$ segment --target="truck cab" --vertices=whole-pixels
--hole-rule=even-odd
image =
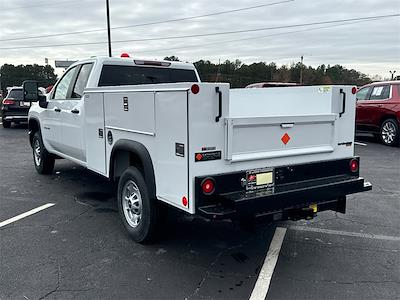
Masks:
[[[84,108],[84,89],[89,88],[150,84],[189,81],[199,82],[199,77],[193,65],[176,62],[166,62],[148,61],[141,59],[96,58],[80,61],[70,66],[48,95],[46,107],[35,106],[30,113],[30,121],[41,119],[40,125],[44,144],[47,149],[80,164],[86,165],[86,143],[83,130],[85,113]]]
[[[372,185],[359,176],[359,158],[354,156],[355,86],[302,86],[268,89],[231,89],[227,83],[201,83],[194,64],[129,58],[95,58],[75,63],[65,73],[46,98],[40,97],[29,113],[29,134],[32,147],[35,169],[42,174],[52,173],[56,157],[66,158],[118,183],[117,201],[122,222],[126,230],[135,241],[144,242],[154,237],[163,206],[168,205],[189,214],[195,214],[211,219],[253,220],[260,217],[272,220],[313,218],[318,211],[331,210],[345,213],[346,195],[370,190]],[[24,95],[30,96],[29,87],[27,83]]]

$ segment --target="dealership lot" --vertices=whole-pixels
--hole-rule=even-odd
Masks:
[[[228,222],[209,222],[201,219],[182,216],[172,212],[159,243],[145,246],[134,243],[125,235],[117,214],[115,199],[115,187],[105,179],[64,160],[57,160],[54,174],[50,176],[39,176],[34,169],[25,126],[0,130],[0,223],[45,204],[55,203],[46,209],[0,228],[0,299],[67,299],[71,298],[168,299],[248,299],[252,293],[277,226],[260,226],[253,232],[244,232]],[[322,213],[313,221],[285,222],[276,225],[287,229],[267,295],[267,299],[396,299],[400,293],[400,149],[386,147],[364,137],[365,146],[356,146],[356,154],[361,155],[361,175],[374,184],[373,191],[349,197],[347,214]]]

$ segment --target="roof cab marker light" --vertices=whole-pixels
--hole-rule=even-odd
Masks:
[[[158,61],[152,61],[138,60],[134,60],[134,63],[137,65],[145,65],[158,66],[167,67],[171,66],[171,63]]]
[[[130,55],[129,54],[124,52],[124,53],[121,54],[121,58],[130,58]]]

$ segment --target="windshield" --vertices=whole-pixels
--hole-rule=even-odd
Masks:
[[[126,66],[113,65],[104,65],[102,71],[99,82],[99,86],[110,86],[133,85],[148,84],[167,83],[190,82],[198,82],[196,74],[194,70],[153,67]]]

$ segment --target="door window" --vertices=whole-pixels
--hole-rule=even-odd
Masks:
[[[83,92],[87,84],[92,68],[93,64],[89,63],[91,64],[83,64],[79,72],[79,74],[72,93],[72,98],[80,98],[83,96]]]
[[[363,88],[358,91],[356,97],[357,100],[367,100],[369,94],[370,88],[371,87],[365,87],[367,88]]]
[[[54,94],[53,99],[59,100],[66,99],[68,98],[68,94],[71,83],[75,75],[77,68],[78,67],[75,67],[67,71],[57,85]]]
[[[386,85],[382,86],[374,86],[371,93],[370,100],[379,100],[388,99],[389,97],[390,91],[390,87],[389,85]]]

